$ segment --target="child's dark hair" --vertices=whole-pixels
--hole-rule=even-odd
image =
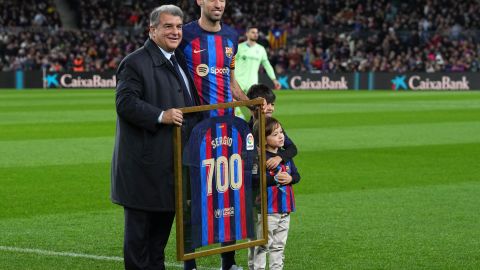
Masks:
[[[267,102],[267,103],[271,103],[270,104],[275,102],[276,97],[273,91],[267,86],[263,84],[255,84],[250,87],[247,93],[247,97],[250,99],[254,99],[258,97],[264,98]]]
[[[266,137],[272,134],[274,130],[280,126],[281,126],[281,123],[279,121],[272,117],[267,117],[269,118],[265,118],[265,137]],[[260,133],[259,120],[255,121],[253,128],[253,134],[256,141],[259,142],[259,131]]]

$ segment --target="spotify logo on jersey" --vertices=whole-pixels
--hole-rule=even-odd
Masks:
[[[207,75],[208,75],[209,69],[208,65],[204,64],[201,64],[196,67],[196,72],[199,76],[203,77]]]
[[[201,64],[196,67],[196,74],[202,77],[204,77],[208,75],[210,73],[215,75],[220,74],[222,75],[231,73],[230,72],[230,68],[228,67],[209,67],[209,66],[205,64]]]

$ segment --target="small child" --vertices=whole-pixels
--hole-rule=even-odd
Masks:
[[[263,84],[255,84],[250,87],[247,93],[247,97],[250,99],[254,99],[260,97],[265,99],[267,104],[264,109],[266,118],[272,117],[275,110],[275,104],[276,96],[271,88]],[[284,146],[282,147],[282,151],[279,151],[278,155],[267,158],[266,163],[267,169],[273,169],[277,168],[282,161],[289,160],[293,158],[297,154],[297,150],[296,146],[293,142],[287,135],[284,130]],[[253,259],[254,255],[254,248],[249,248],[248,253],[248,264],[249,270],[254,270],[254,263]],[[254,124],[258,119],[257,111],[251,111],[252,117],[250,118],[249,125],[252,130],[254,125]]]
[[[269,253],[269,270],[283,269],[284,261],[284,251],[286,244],[290,222],[290,213],[295,211],[295,202],[292,184],[300,182],[300,176],[292,159],[283,159],[277,167],[267,170],[267,212],[268,234],[268,242],[266,246],[259,246],[255,247],[253,257],[253,269],[266,269],[266,254]],[[285,142],[285,138],[281,124],[274,118],[270,117],[265,120],[266,152],[267,159],[280,155]],[[257,226],[257,235],[261,234],[262,217],[259,214]],[[254,126],[253,131],[255,138],[259,138],[259,132],[258,121]],[[255,174],[253,181],[259,181],[258,173],[255,180]],[[250,261],[248,266],[251,268]]]
[[[270,118],[275,110],[275,103],[276,97],[273,91],[267,86],[263,84],[257,84],[250,87],[247,93],[247,97],[250,99],[254,99],[260,97],[265,99],[267,104],[265,110],[265,117]],[[286,160],[291,159],[297,154],[297,150],[296,146],[290,138],[289,138],[284,131],[285,141],[284,146],[282,147],[284,151],[273,157],[267,160],[266,164],[268,169],[272,169],[278,166],[282,160]],[[250,129],[253,129],[253,124],[258,118],[255,111],[251,111],[252,117],[249,122]]]

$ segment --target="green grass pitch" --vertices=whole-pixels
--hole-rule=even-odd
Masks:
[[[295,187],[298,210],[292,215],[290,232],[286,250],[285,269],[480,269],[480,92],[402,92],[380,91],[320,92],[282,91],[277,93],[275,116],[282,122],[288,134],[298,146],[299,153],[295,160],[302,176],[301,182]],[[79,90],[73,91],[42,90],[28,91],[1,90],[0,95],[0,269],[122,269],[123,210],[109,201],[111,158],[115,125],[114,90],[90,91]],[[181,269],[181,264],[175,261],[175,237],[172,233],[167,252],[168,269]],[[219,255],[197,260],[202,269],[219,269]],[[246,269],[246,250],[237,253],[237,262]]]

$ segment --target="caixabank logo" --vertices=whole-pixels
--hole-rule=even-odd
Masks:
[[[47,74],[44,78],[44,84],[46,88],[54,88],[59,87],[58,74],[54,73],[56,74]]]
[[[290,78],[287,76],[280,76],[278,79],[282,89],[292,89],[315,90],[348,90],[349,88],[348,82],[344,76],[342,76],[338,79],[334,79],[327,76],[315,77],[300,75],[295,75]]]
[[[116,84],[116,76],[109,74],[103,74],[81,73],[51,73],[45,75],[43,79],[45,89],[46,88],[115,88]]]
[[[400,89],[408,90],[408,88],[405,81],[406,77],[405,75],[401,76],[396,76],[392,81],[391,79],[392,85],[392,90],[402,90]]]
[[[334,79],[327,76],[322,76],[319,78],[306,78],[302,76],[293,76],[290,81],[290,84],[293,89],[317,90],[348,90],[349,88],[348,82],[344,76],[342,76],[338,79]]]
[[[281,86],[282,89],[289,89],[290,87],[288,80],[288,76],[284,75],[285,76],[279,76],[278,81]]]
[[[399,90],[427,91],[432,90],[470,90],[470,83],[465,75],[460,78],[462,79],[452,79],[452,77],[447,75],[442,76],[437,78],[418,75],[412,75],[408,78],[407,75],[397,75],[391,80],[392,86],[392,90],[398,91]]]

